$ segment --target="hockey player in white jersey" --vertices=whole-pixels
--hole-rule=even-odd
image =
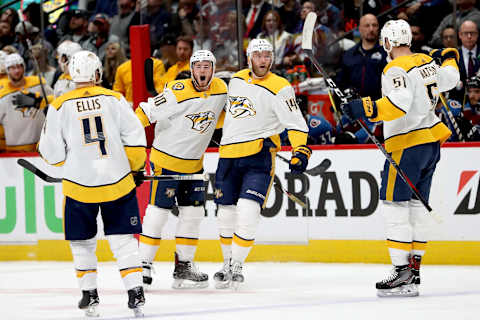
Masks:
[[[75,84],[70,76],[68,66],[72,56],[77,52],[82,50],[81,46],[77,43],[73,42],[69,40],[65,40],[58,46],[57,51],[57,58],[60,68],[63,73],[59,77],[54,86],[54,94],[55,98],[60,96],[74,89],[75,89]]]
[[[79,284],[83,295],[78,307],[85,310],[87,316],[98,316],[96,308],[99,302],[97,287],[97,262],[96,251],[97,217],[100,208],[104,227],[104,232],[116,259],[123,282],[128,294],[128,306],[138,316],[142,314],[141,309],[145,301],[142,285],[141,266],[137,242],[133,235],[142,232],[137,200],[133,172],[142,170],[146,160],[146,140],[143,127],[122,94],[94,85],[101,79],[102,67],[100,60],[93,52],[81,51],[72,56],[69,67],[70,74],[76,85],[75,89],[54,100],[49,107],[46,120],[38,146],[41,155],[50,165],[63,166],[64,220],[65,239],[70,241],[73,258]]]
[[[47,105],[43,97],[39,78],[36,76],[25,76],[25,63],[22,57],[18,54],[14,53],[9,55],[5,59],[5,68],[7,72],[8,80],[3,80],[0,86],[0,125],[3,126],[5,138],[5,150],[8,152],[34,152],[36,147],[45,118],[43,110]],[[53,99],[52,89],[41,79],[49,101]]]
[[[439,93],[453,89],[459,80],[458,62],[458,51],[452,48],[448,48],[434,52],[433,57],[439,60],[440,67],[432,57],[421,53],[413,54],[410,49],[412,37],[410,26],[403,20],[393,20],[386,23],[381,32],[381,41],[391,60],[383,70],[382,79],[383,98],[373,101],[368,97],[351,101],[342,106],[342,111],[352,119],[359,119],[365,115],[371,122],[384,121],[385,148],[416,187],[424,198],[428,201],[433,174],[440,157],[440,145],[447,140],[451,133],[435,114]],[[413,195],[411,190],[403,181],[390,163],[386,161],[383,169],[380,196],[383,203],[382,208],[386,224],[386,237],[393,268],[392,274],[376,284],[378,296],[415,296],[419,294],[416,284],[420,284],[419,270],[421,259],[425,252],[427,243],[430,218],[422,203]]]
[[[223,268],[213,276],[217,288],[236,287],[243,281],[242,267],[253,245],[260,216],[261,208],[265,206],[274,176],[275,156],[281,145],[279,134],[287,129],[292,151],[290,166],[292,173],[302,173],[306,168],[311,151],[307,144],[308,129],[295,98],[294,90],[287,80],[270,72],[274,57],[272,45],[264,39],[252,39],[248,45],[247,56],[249,68],[240,71],[233,76],[229,84],[229,104],[225,114],[220,150],[220,158],[216,172],[215,191],[215,201],[218,205],[218,223],[220,234],[220,240],[224,261]]]
[[[190,174],[203,172],[203,156],[218,122],[223,120],[225,106],[227,102],[227,88],[223,80],[214,77],[216,59],[209,50],[198,50],[190,57],[191,79],[168,82],[163,93],[141,104],[135,111],[145,127],[156,122],[155,135],[150,158],[155,175],[170,174]],[[203,181],[154,181],[151,186],[151,195],[143,222],[143,232],[140,236],[140,250],[143,261],[144,283],[149,286],[152,282],[151,269],[153,260],[161,242],[163,228],[176,201],[179,211],[176,234],[175,268],[173,274],[174,281],[172,287],[176,289],[185,288],[202,288],[208,286],[208,275],[197,270],[193,261],[199,238],[200,224],[204,218],[205,188]]]

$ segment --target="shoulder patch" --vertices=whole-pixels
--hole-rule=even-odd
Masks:
[[[174,84],[173,83],[172,90],[183,90],[185,87],[183,83],[179,82],[178,82]]]

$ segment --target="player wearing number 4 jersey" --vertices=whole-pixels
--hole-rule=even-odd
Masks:
[[[227,100],[227,86],[221,79],[214,77],[216,59],[209,50],[198,50],[190,58],[191,79],[173,81],[168,83],[163,93],[143,103],[135,110],[145,127],[156,121],[155,136],[151,156],[151,161],[155,175],[170,174],[187,174],[203,172],[203,156],[219,120],[222,121]],[[140,250],[143,262],[144,282],[147,286],[152,283],[151,269],[153,260],[160,244],[162,231],[171,210],[176,202],[179,212],[176,233],[176,245],[173,289],[208,287],[208,275],[198,271],[193,261],[199,238],[200,224],[204,217],[205,189],[203,181],[154,181],[151,186],[151,197],[143,222],[143,232],[140,238]]]
[[[133,235],[142,232],[135,190],[135,184],[132,172],[143,169],[146,158],[146,139],[142,125],[123,96],[113,91],[96,86],[101,80],[102,65],[96,54],[86,51],[80,51],[72,56],[69,67],[70,74],[76,85],[75,89],[55,99],[49,107],[45,124],[39,142],[39,153],[49,164],[63,166],[64,219],[65,237],[70,243],[78,280],[83,295],[78,307],[86,310],[87,316],[97,316],[96,306],[99,302],[97,290],[97,259],[95,254],[97,229],[96,218],[100,208],[104,227],[104,232],[119,266],[119,270],[129,297],[128,306],[137,315],[141,315],[141,307],[145,302],[142,285],[141,266],[137,242]]]
[[[391,60],[384,69],[382,76],[382,84],[383,98],[373,101],[369,97],[351,101],[341,106],[343,111],[352,119],[359,119],[364,115],[374,122],[384,121],[385,148],[416,187],[424,198],[428,201],[433,174],[440,157],[440,144],[447,140],[451,133],[435,114],[439,93],[452,89],[459,80],[458,62],[458,51],[452,48],[435,51],[430,56],[423,54],[413,54],[410,50],[412,36],[410,26],[403,20],[387,21],[381,32],[381,41]],[[383,202],[382,211],[385,217],[387,245],[394,268],[392,274],[384,280],[376,283],[378,296],[418,296],[418,289],[416,285],[420,284],[419,267],[426,248],[430,218],[421,202],[412,195],[412,191],[400,178],[394,168],[386,160],[383,171],[380,197]],[[439,66],[434,59],[438,59]]]
[[[273,61],[273,47],[268,41],[261,39],[253,39],[249,44],[247,51],[249,68],[235,74],[229,84],[229,106],[226,112],[220,149],[220,158],[216,172],[215,191],[215,201],[218,205],[218,220],[224,264],[222,269],[214,275],[217,288],[232,286],[237,287],[244,279],[242,272],[243,264],[253,245],[260,216],[261,208],[265,206],[274,176],[275,166],[275,154],[280,148],[279,134],[287,129],[290,142],[293,148],[290,166],[293,173],[300,173],[305,170],[311,153],[310,148],[306,146],[308,128],[296,102],[294,91],[287,80],[270,72]]]

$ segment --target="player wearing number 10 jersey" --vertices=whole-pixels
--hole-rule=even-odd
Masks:
[[[97,315],[95,308],[99,302],[96,279],[97,260],[95,255],[97,227],[96,218],[100,208],[104,227],[104,232],[118,263],[120,273],[129,297],[128,307],[137,313],[144,302],[141,273],[141,264],[136,240],[133,235],[142,231],[135,191],[135,183],[131,172],[143,169],[146,158],[146,140],[143,126],[123,96],[118,93],[95,85],[101,81],[102,65],[96,54],[86,51],[79,51],[72,56],[69,66],[69,71],[76,88],[54,100],[49,108],[38,146],[40,154],[50,165],[63,165],[64,220],[65,238],[70,241],[77,276],[83,296],[78,307],[86,310],[87,316]]]

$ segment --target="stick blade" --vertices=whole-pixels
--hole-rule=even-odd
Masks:
[[[305,21],[302,34],[302,49],[306,51],[306,50],[310,50],[310,52],[313,48],[313,34],[317,17],[317,14],[314,12],[310,12],[307,16],[305,20]]]
[[[17,164],[31,172],[38,177],[44,181],[47,182],[51,183],[62,182],[62,179],[58,178],[54,178],[49,176],[45,173],[36,167],[31,163],[28,161],[24,159],[17,159]]]
[[[320,163],[320,164],[313,168],[305,171],[305,173],[309,174],[311,176],[316,176],[320,175],[324,173],[328,170],[331,165],[331,160],[327,158]]]

